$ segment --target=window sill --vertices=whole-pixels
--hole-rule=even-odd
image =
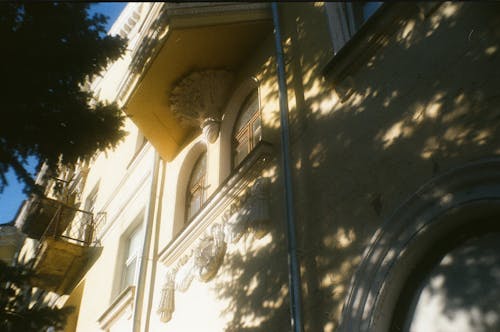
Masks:
[[[324,77],[334,85],[342,100],[346,99],[350,96],[354,89],[354,82],[352,76],[358,69],[366,65],[376,52],[382,47],[388,44],[390,39],[401,26],[406,23],[408,19],[418,13],[422,13],[425,17],[442,3],[407,3],[385,2],[361,28],[356,33],[327,63],[322,70]]]
[[[110,328],[114,321],[122,315],[126,313],[132,313],[133,301],[135,297],[135,285],[131,285],[124,289],[117,297],[112,303],[98,319],[98,323],[101,329],[106,330]]]

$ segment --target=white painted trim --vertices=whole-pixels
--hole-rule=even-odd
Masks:
[[[114,189],[111,194],[106,201],[102,206],[98,208],[96,206],[96,211],[105,212],[110,204],[115,199],[119,192],[120,192],[132,173],[134,173],[139,164],[141,163],[147,154],[148,154],[149,150],[153,148],[150,142],[148,141],[139,153],[134,159],[131,165],[127,168],[125,173],[118,185]]]
[[[99,240],[103,240],[108,232],[125,213],[127,214],[131,213],[130,209],[127,209],[131,202],[139,198],[139,196],[151,182],[146,180],[151,176],[151,171],[143,175],[143,176],[133,190],[127,192],[130,194],[126,196],[119,208],[115,209],[116,213],[110,216],[109,220],[106,220],[106,223],[100,234],[97,234]],[[112,196],[114,200],[118,196]],[[145,200],[145,205],[149,201]]]
[[[129,286],[122,292],[104,312],[97,320],[100,328],[104,330],[108,330],[116,319],[121,315],[123,315],[126,309],[132,310],[132,306],[135,295],[135,286]]]
[[[350,18],[348,12],[352,12],[351,4],[342,2],[324,2],[325,10],[328,20],[328,24],[332,41],[334,51],[335,55],[349,40],[352,36],[350,32],[349,25]]]
[[[164,210],[171,213],[166,219],[172,221],[170,233],[173,238],[184,226],[185,221],[186,195],[186,190],[191,172],[197,159],[203,152],[207,152],[207,160],[209,160],[210,152],[202,136],[200,136],[189,144],[177,157],[175,163],[177,167],[170,169],[167,175],[167,182],[174,190],[169,194],[175,194],[167,198],[167,206]],[[211,165],[207,162],[207,172],[212,171],[212,167],[218,167],[218,165]],[[214,184],[207,182],[207,186],[214,186]]]

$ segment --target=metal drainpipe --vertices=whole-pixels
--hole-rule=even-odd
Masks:
[[[154,221],[157,185],[158,179],[160,159],[158,152],[154,149],[154,156],[152,173],[151,188],[148,205],[146,213],[146,224],[141,255],[139,259],[139,272],[134,302],[133,313],[133,325],[132,332],[140,332],[141,314],[146,277],[147,265],[153,223]]]
[[[151,269],[150,280],[154,281],[156,276],[158,258],[157,255],[158,251],[159,231],[161,223],[161,210],[158,208],[155,214],[154,219],[154,227],[152,231],[152,235],[153,237],[150,242],[153,247],[153,257]],[[165,162],[161,161],[160,164],[161,173],[158,180],[159,186],[159,190],[156,191],[157,195],[155,196],[156,201],[155,205],[159,208],[162,201],[164,192],[163,187],[164,189],[165,180],[166,166]],[[150,314],[153,302],[153,294],[155,287],[154,282],[151,282],[147,291],[148,301],[145,305],[143,302],[143,307],[145,308],[148,315]],[[150,318],[148,318],[145,323],[145,327],[144,331],[149,331]]]
[[[300,268],[297,253],[296,231],[294,218],[292,177],[291,170],[290,144],[289,140],[288,109],[288,101],[285,73],[284,60],[279,19],[278,6],[276,2],[271,3],[274,27],[276,54],[277,71],[278,77],[280,105],[281,140],[282,146],[282,164],[285,189],[285,214],[287,241],[289,276],[290,300],[291,326],[293,332],[303,332],[303,325],[301,304],[301,287]]]

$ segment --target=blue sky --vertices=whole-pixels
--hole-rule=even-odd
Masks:
[[[109,17],[107,25],[107,30],[109,30],[112,25],[123,9],[128,2],[98,2],[90,6],[89,14],[92,15],[95,13],[101,13]]]
[[[26,197],[22,191],[23,188],[17,180],[12,170],[6,174],[7,180],[9,184],[0,195],[0,224],[9,222],[15,218],[17,212],[22,202]],[[98,12],[103,14],[109,17],[107,25],[107,31],[111,27],[114,22],[127,3],[125,2],[99,2],[101,3],[96,3],[91,6],[89,12],[91,14]],[[34,174],[36,163],[36,159],[32,158],[28,160],[28,170]]]

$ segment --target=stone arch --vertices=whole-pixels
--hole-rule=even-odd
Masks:
[[[206,151],[208,154],[206,142],[200,137],[194,141],[179,154],[176,164],[177,164],[177,171],[173,173],[172,179],[173,188],[175,188],[174,203],[173,209],[174,213],[173,218],[173,225],[172,234],[175,236],[184,226],[185,218],[186,192],[186,188],[193,168],[200,155]],[[207,169],[209,166],[207,163]]]
[[[401,205],[373,236],[363,255],[361,263],[351,281],[350,290],[345,301],[341,320],[340,331],[388,331],[399,296],[409,277],[411,268],[422,261],[435,245],[449,234],[463,227],[473,228],[480,224],[490,231],[498,231],[499,225],[491,220],[500,216],[500,158],[491,158],[469,163],[451,170],[427,183]]]
[[[221,126],[220,133],[219,176],[221,180],[225,179],[231,174],[232,148],[232,138],[233,128],[238,116],[240,108],[248,95],[255,89],[259,89],[259,82],[256,78],[252,77],[244,80],[236,89],[229,100],[224,110]],[[260,91],[258,91],[258,97],[260,100]]]

